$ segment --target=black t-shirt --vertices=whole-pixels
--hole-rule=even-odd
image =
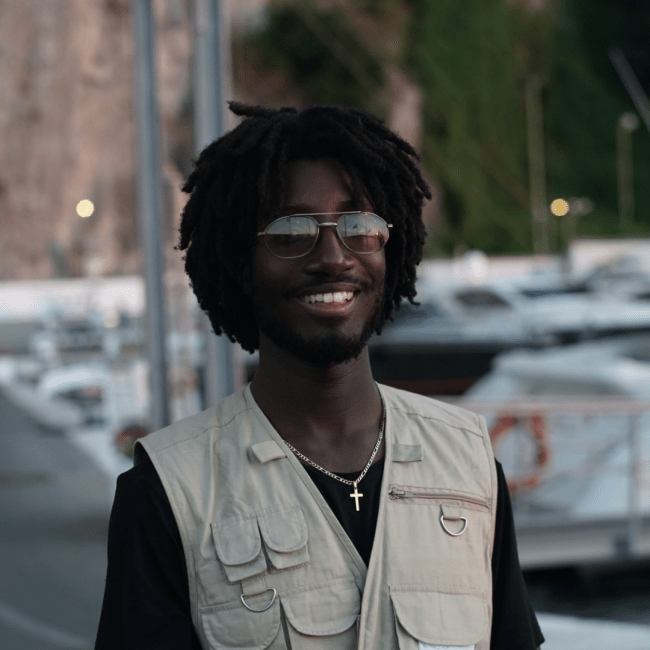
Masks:
[[[166,494],[153,464],[148,459],[119,477],[109,526],[107,579],[95,650],[200,650],[200,644],[191,620],[187,570],[180,534]],[[511,506],[503,471],[497,461],[498,494],[495,539],[492,559],[493,579],[493,617],[491,650],[535,650],[544,640],[530,603],[519,565]],[[360,512],[355,511],[354,499],[350,498],[351,487],[333,479],[310,467],[306,469],[367,564],[371,553],[378,512],[383,463],[382,459],[373,465],[359,485],[362,494]]]
[[[307,472],[325,499],[367,566],[371,554],[379,508],[384,461],[383,457],[372,465],[358,487],[358,492],[364,495],[359,499],[360,511],[356,511],[355,500],[349,496],[353,491],[352,487],[332,478],[312,467],[303,465]],[[341,473],[337,474],[345,479],[356,480],[360,474],[358,472],[351,474]]]

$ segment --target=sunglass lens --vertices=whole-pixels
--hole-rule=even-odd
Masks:
[[[313,245],[318,233],[318,227],[315,221],[308,217],[297,216],[281,218],[273,222],[266,230],[266,244],[270,251],[280,257],[287,258],[299,257],[309,252]]]
[[[342,216],[338,222],[338,230],[341,238],[350,250],[361,253],[370,253],[380,251],[384,246],[388,238],[388,228],[386,223],[382,219],[371,213],[357,213]]]

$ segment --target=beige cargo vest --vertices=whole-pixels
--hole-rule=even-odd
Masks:
[[[370,564],[368,569],[311,479],[263,414],[247,388],[206,411],[150,435],[141,441],[162,480],[179,528],[187,562],[193,622],[204,649],[426,650],[451,647],[481,650],[489,649],[492,600],[491,561],[496,502],[496,472],[484,420],[475,414],[399,390],[379,386],[386,406],[385,463],[378,520]],[[136,463],[142,451],[136,447]]]

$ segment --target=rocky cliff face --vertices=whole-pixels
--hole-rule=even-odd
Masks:
[[[128,0],[0,0],[0,216],[3,234],[0,245],[0,279],[37,278],[55,275],[97,273],[108,274],[137,272],[139,265],[135,203],[135,162],[133,100],[133,38]],[[158,58],[161,123],[172,124],[188,91],[190,42],[187,0],[158,0],[154,3],[158,32]],[[91,198],[97,209],[89,219],[78,218],[75,209],[78,200]],[[168,162],[164,172],[169,186],[177,188],[180,177]]]
[[[0,275],[0,281],[61,276],[130,274],[139,272],[140,260],[136,214],[136,162],[133,94],[133,35],[129,0],[0,0]],[[184,200],[179,188],[193,158],[191,84],[192,27],[191,8],[194,0],[153,0],[157,37],[156,45],[163,184],[163,217],[168,268],[179,269],[180,257],[173,249],[178,219]],[[420,135],[420,92],[397,68],[389,71],[390,125],[417,146]],[[301,104],[299,95],[284,83],[274,85],[273,74],[260,79],[249,70],[256,83],[240,83],[233,95],[247,102],[276,105]],[[271,0],[222,0],[222,9],[235,31],[263,26],[265,8]],[[91,217],[83,219],[76,215],[76,204],[83,199],[91,199],[97,208]],[[360,32],[372,40],[382,40],[382,34],[366,33],[359,23]],[[343,0],[323,0],[325,5]]]

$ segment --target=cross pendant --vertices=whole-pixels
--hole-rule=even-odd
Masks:
[[[358,492],[357,485],[356,481],[355,483],[354,481],[354,492],[348,496],[355,499],[356,509],[357,513],[360,510],[359,505],[359,498],[363,497],[363,494]]]

